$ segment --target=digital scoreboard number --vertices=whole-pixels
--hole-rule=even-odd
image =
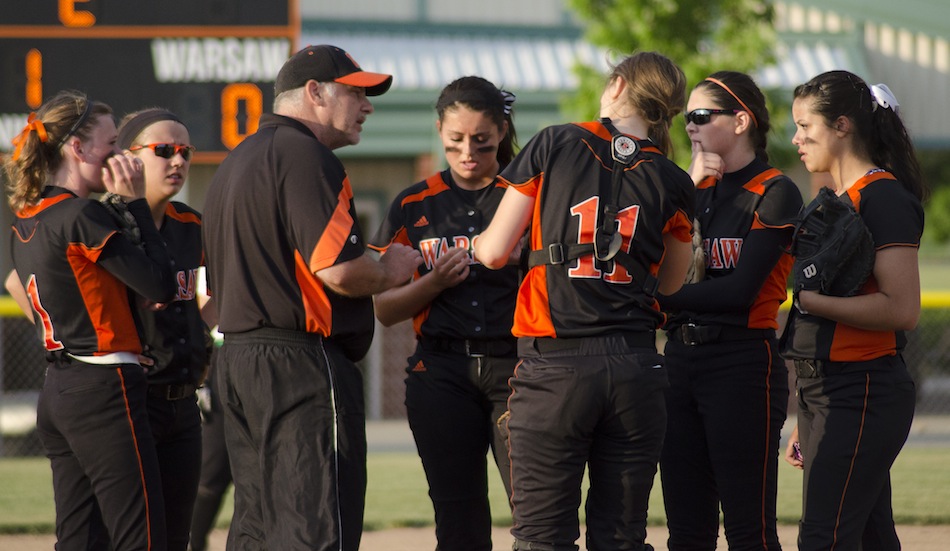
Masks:
[[[150,107],[164,107],[176,113],[187,124],[192,142],[198,149],[194,162],[217,163],[246,136],[256,131],[261,114],[272,105],[274,77],[297,43],[300,26],[296,0],[269,2],[258,0],[165,0],[147,3],[124,0],[45,0],[24,2],[15,10],[4,10],[0,22],[0,155],[12,149],[11,141],[25,125],[28,114],[62,89],[74,89],[111,106],[118,119],[130,112]]]

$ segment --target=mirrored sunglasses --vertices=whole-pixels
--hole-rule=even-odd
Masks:
[[[729,109],[696,109],[686,114],[685,117],[687,123],[692,123],[698,125],[704,125],[710,122],[712,115],[721,114],[726,114],[733,115],[739,112],[741,110]]]
[[[192,145],[182,145],[170,143],[153,143],[151,144],[139,145],[130,147],[129,150],[134,151],[146,148],[152,149],[156,156],[167,159],[170,159],[180,153],[185,161],[190,161],[194,152],[196,151],[196,147]]]

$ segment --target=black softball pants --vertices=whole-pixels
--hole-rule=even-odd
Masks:
[[[572,339],[519,338],[520,362],[511,381],[509,436],[511,458],[514,550],[576,551],[579,534],[578,508],[581,502],[581,485],[586,466],[590,482],[586,503],[587,550],[592,551],[620,551],[653,549],[645,543],[648,505],[666,425],[664,391],[668,384],[662,356],[656,353],[652,334],[634,334],[641,342],[632,344],[621,335]]]
[[[194,393],[182,399],[170,400],[150,391],[147,401],[150,425],[155,442],[162,483],[162,491],[165,507],[165,521],[168,551],[185,551],[189,545],[192,514],[196,496],[201,465],[201,431],[200,416]]]
[[[64,357],[49,364],[38,403],[37,432],[51,462],[56,513],[56,549],[63,551],[113,550],[118,551],[162,551],[166,550],[164,507],[158,459],[146,407],[146,377],[143,368],[136,364],[95,365]]]
[[[804,462],[803,514],[800,524],[799,547],[800,551],[836,550],[895,551],[901,548],[894,525],[891,503],[890,469],[907,439],[913,418],[916,398],[915,385],[900,355],[863,362],[828,364],[821,376],[797,378],[799,438]]]
[[[659,467],[669,531],[668,549],[716,551],[719,532],[720,505],[729,550],[781,550],[776,527],[777,472],[781,431],[786,419],[789,395],[787,367],[778,352],[775,338],[760,338],[692,345],[670,340],[665,346],[665,356],[670,385],[667,395],[668,425]]]
[[[488,496],[488,476],[487,453],[491,451],[507,492],[510,498],[510,466],[505,435],[496,424],[506,411],[509,392],[508,381],[518,360],[516,356],[498,358],[488,356],[470,357],[463,354],[423,350],[420,346],[408,362],[405,401],[409,422],[426,475],[435,514],[437,545],[438,551],[492,551],[491,514]]]
[[[347,359],[337,344],[313,334],[275,329],[261,329],[245,333],[228,334],[213,358],[217,389],[225,411],[225,434],[234,480],[234,512],[228,539],[228,551],[262,550],[357,551],[360,543],[366,490],[366,442],[362,376],[357,366]]]

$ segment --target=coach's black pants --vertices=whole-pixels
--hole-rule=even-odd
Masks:
[[[509,423],[512,472],[513,535],[517,549],[548,549],[554,551],[576,551],[579,534],[578,516],[585,465],[589,471],[590,486],[586,502],[587,550],[592,551],[645,550],[647,510],[666,425],[664,391],[668,384],[662,357],[653,348],[635,347],[619,336],[564,340],[523,338],[518,342],[521,360],[510,383],[512,388]],[[556,350],[569,342],[572,346]]]
[[[37,432],[51,462],[56,510],[56,548],[60,551],[117,550],[162,551],[166,550],[164,509],[157,455],[146,408],[146,380],[144,371],[140,365],[97,365],[64,358],[49,364],[38,403]]]
[[[406,404],[409,422],[429,485],[429,494],[435,510],[436,532],[439,551],[488,551],[492,550],[491,529],[491,515],[488,496],[487,452],[491,450],[505,487],[510,497],[510,468],[505,435],[498,430],[497,421],[505,413],[510,392],[508,385],[517,357],[469,357],[463,354],[428,350],[419,347],[408,363],[406,385]]]
[[[908,436],[913,418],[916,396],[915,386],[901,356],[890,356],[864,362],[830,364],[823,368],[823,376],[798,379],[798,429],[804,463],[803,513],[800,525],[799,546],[800,551],[814,551],[832,549],[874,551],[895,551],[901,548],[894,525],[891,503],[890,469]]]
[[[366,485],[366,445],[362,377],[359,370],[332,341],[323,340],[317,335],[273,329],[261,329],[246,333],[226,334],[224,345],[213,355],[213,369],[225,413],[225,433],[234,479],[234,510],[228,544],[229,551],[264,550],[358,551],[361,537]]]
[[[671,386],[667,394],[668,426],[659,466],[669,533],[668,547],[672,550],[715,551],[719,532],[719,514],[721,505],[725,535],[730,550],[780,550],[776,525],[777,471],[781,430],[786,419],[789,393],[787,368],[778,353],[775,339],[762,338],[694,345],[670,340],[664,349]]]

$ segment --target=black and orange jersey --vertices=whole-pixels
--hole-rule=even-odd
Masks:
[[[786,333],[783,337],[782,353],[786,358],[815,359],[838,362],[864,361],[899,353],[906,344],[906,337],[903,331],[873,331],[857,328],[813,315],[802,314],[793,308],[790,313]],[[839,199],[853,206],[871,233],[877,251],[891,247],[919,247],[924,223],[922,203],[889,172],[882,170],[873,170],[860,179]],[[857,295],[873,293],[879,290],[873,273]]]
[[[201,216],[197,211],[180,202],[170,202],[166,207],[163,221],[159,231],[166,244],[176,285],[176,293],[171,302],[159,310],[139,307],[136,312],[142,326],[143,354],[156,362],[149,370],[149,383],[156,384],[196,383],[203,372],[209,354],[210,334],[201,317],[198,299],[199,268],[205,264],[201,240]]]
[[[144,198],[130,202],[128,206],[141,227],[147,222],[152,226],[141,231],[146,253],[121,234],[117,225],[105,207],[96,201],[79,197],[64,188],[47,185],[38,204],[17,212],[13,225],[11,244],[13,263],[34,310],[35,326],[46,349],[51,352],[64,352],[84,356],[100,356],[117,352],[142,352],[129,298],[129,288],[155,302],[167,302],[173,292],[169,262]]]
[[[702,281],[685,287],[678,293],[661,301],[665,307],[671,305],[682,307],[672,322],[687,321],[701,325],[724,325],[753,328],[777,329],[778,308],[787,298],[787,282],[793,259],[790,254],[777,252],[788,247],[802,202],[801,194],[794,182],[778,170],[758,159],[741,169],[724,175],[720,181],[709,176],[697,185],[696,208],[706,261],[705,266],[706,278]],[[769,231],[776,235],[758,240],[763,250],[747,247],[747,243],[755,243],[759,233]]]
[[[416,334],[427,337],[471,339],[494,339],[510,337],[518,283],[518,267],[507,266],[499,270],[489,270],[471,257],[474,242],[493,217],[506,187],[496,181],[487,187],[476,191],[465,190],[456,185],[449,169],[411,186],[400,193],[392,203],[388,214],[369,246],[383,253],[391,243],[400,243],[419,250],[424,261],[413,276],[418,279],[431,271],[437,258],[453,246],[469,250],[470,273],[466,281],[444,291],[426,308],[413,317]]]
[[[374,321],[371,297],[346,298],[325,287],[314,273],[365,254],[365,245],[356,213],[351,186],[341,162],[303,123],[281,115],[264,114],[258,130],[235,148],[218,168],[207,192],[203,228],[210,291],[218,306],[220,331],[226,334],[267,327],[315,333],[331,338],[346,350],[350,359],[364,356],[372,340]]]
[[[529,239],[531,250],[547,249],[552,244],[593,243],[594,232],[601,224],[601,179],[612,180],[614,168],[611,152],[611,133],[600,121],[548,127],[537,134],[501,174],[499,179],[535,200]],[[599,263],[589,254],[559,265],[543,264],[530,268],[519,290],[513,333],[517,336],[556,337],[582,337],[622,331],[649,331],[657,328],[659,306],[643,290],[643,282],[636,282],[628,271],[617,262]],[[667,233],[684,242],[690,242],[694,204],[694,186],[688,175],[653,146],[643,147],[622,178],[616,221],[622,240],[621,249],[656,276],[665,251],[663,236]]]

